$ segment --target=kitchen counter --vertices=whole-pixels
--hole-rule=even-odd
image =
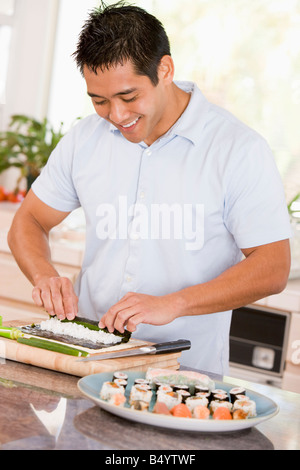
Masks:
[[[183,432],[135,423],[115,416],[101,409],[81,394],[77,387],[78,377],[6,360],[0,358],[0,450],[102,450],[111,455],[113,451],[128,451],[125,455],[134,455],[134,450],[170,451],[174,454],[184,451],[193,456],[199,450],[300,450],[300,394],[285,391],[268,386],[255,384],[235,379],[224,377],[224,381],[245,386],[269,397],[279,405],[280,411],[276,416],[252,428],[240,431],[221,433]],[[210,376],[219,381],[220,377]]]

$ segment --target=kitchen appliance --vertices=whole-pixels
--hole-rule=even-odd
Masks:
[[[251,380],[260,383],[266,383],[273,384],[280,387],[283,375],[287,350],[287,342],[289,330],[290,316],[290,312],[281,311],[274,309],[252,305],[243,307],[233,310],[230,334],[230,375],[246,380]]]

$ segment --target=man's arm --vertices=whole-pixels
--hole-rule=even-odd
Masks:
[[[175,293],[158,297],[135,293],[128,293],[104,315],[99,323],[100,327],[107,326],[111,332],[115,328],[123,333],[125,325],[129,331],[135,331],[138,324],[145,323],[156,325],[161,325],[169,323],[180,316],[209,314],[211,313],[225,311],[244,306],[264,297],[281,292],[285,288],[288,278],[290,267],[290,251],[289,240],[281,241],[243,250],[245,257],[241,262],[233,266],[211,281],[189,287]]]
[[[62,319],[66,318],[73,319],[77,313],[77,298],[74,292],[71,281],[67,278],[61,277],[52,264],[49,243],[49,231],[64,220],[69,213],[58,211],[46,205],[30,190],[15,216],[12,225],[8,234],[8,244],[20,268],[25,275],[34,286],[32,293],[33,300],[37,305],[46,309],[50,315],[56,315]]]

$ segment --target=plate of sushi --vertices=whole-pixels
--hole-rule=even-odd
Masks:
[[[222,432],[239,430],[255,426],[260,423],[275,416],[279,411],[278,405],[267,397],[254,391],[223,382],[215,382],[206,375],[193,371],[148,368],[147,372],[133,371],[120,371],[95,374],[83,377],[78,382],[78,388],[87,397],[103,409],[113,414],[132,421],[166,428],[191,431],[210,432]]]

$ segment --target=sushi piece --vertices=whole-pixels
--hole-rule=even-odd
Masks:
[[[172,387],[175,392],[177,392],[183,390],[190,392],[189,391],[189,386],[184,384],[174,384]]]
[[[246,395],[246,389],[243,387],[233,387],[229,392],[232,404],[236,400],[238,395]]]
[[[249,400],[249,397],[245,395],[236,395],[236,399],[239,400]]]
[[[202,385],[207,387],[210,389],[216,388],[214,382],[209,376],[198,372],[185,370],[176,370],[153,368],[148,368],[146,374],[146,378],[152,383],[160,382],[166,384],[170,385],[175,384],[182,384],[191,386],[198,385]]]
[[[170,415],[171,415],[171,413],[169,409],[165,403],[161,402],[156,402],[153,408],[153,413],[159,414]]]
[[[214,400],[216,395],[221,395],[219,394],[225,395],[229,397],[229,396],[226,390],[222,389],[215,389],[211,391],[212,400]]]
[[[136,401],[140,401],[145,402],[149,404],[151,400],[152,396],[152,392],[151,389],[147,389],[145,385],[143,384],[141,385],[133,385],[131,389],[129,399],[129,403],[131,404]]]
[[[228,408],[226,407],[220,407],[216,409],[213,414],[213,419],[218,420],[232,420],[232,416]]]
[[[116,379],[112,380],[115,381],[113,382],[120,386],[123,386],[124,388],[126,387],[128,383],[127,380],[123,379],[119,378],[121,379]]]
[[[157,401],[160,402],[165,403],[167,406],[170,411],[173,407],[182,402],[182,397],[179,393],[175,392],[166,392],[158,391],[157,394]]]
[[[122,393],[118,393],[114,394],[109,398],[108,403],[111,404],[118,406],[124,406],[125,402],[126,402],[126,398],[124,394]]]
[[[209,407],[201,405],[197,405],[193,410],[193,417],[197,419],[209,419],[210,413]]]
[[[187,406],[187,405],[183,403],[180,403],[176,405],[171,409],[171,414],[175,417],[192,418],[192,414],[190,410]]]
[[[235,410],[240,409],[244,411],[246,413],[247,417],[248,418],[257,416],[256,415],[256,403],[252,400],[245,398],[247,399],[235,400],[235,401],[233,405],[233,409]]]
[[[147,411],[149,407],[149,402],[146,402],[142,400],[136,400],[132,402],[130,408],[135,410],[142,411]]]
[[[135,385],[138,384],[140,385],[143,384],[149,385],[149,381],[143,378],[139,378],[135,379],[134,383]]]
[[[187,398],[191,397],[191,395],[189,391],[183,390],[178,390],[177,394],[178,393],[180,394],[182,398],[182,402],[185,403],[187,399]]]
[[[158,391],[163,392],[172,392],[173,390],[173,388],[169,385],[162,384],[158,387]]]
[[[228,394],[221,393],[217,393],[212,395],[214,401],[228,401],[229,403],[229,398]]]
[[[195,407],[199,405],[206,406],[207,408],[208,404],[208,400],[206,397],[192,396],[188,398],[187,397],[185,404],[186,402],[186,404],[190,410],[192,412]]]
[[[113,377],[113,381],[117,379],[122,379],[128,381],[128,375],[126,373],[117,371],[115,373],[114,371]]]
[[[110,400],[113,395],[120,394],[125,394],[125,388],[113,382],[112,382],[107,381],[103,383],[100,393],[100,398],[104,400]]]
[[[150,383],[149,381],[149,383],[152,387],[154,391],[157,391],[161,385],[162,386],[166,384],[159,382],[152,382]]]
[[[195,393],[202,392],[208,393],[210,392],[209,388],[201,385],[195,385]]]
[[[232,406],[233,406],[229,401],[215,400],[213,400],[210,404],[210,409],[212,414],[214,414],[214,413],[217,409],[221,407],[226,408],[230,411],[232,410]]]
[[[233,420],[247,419],[245,418],[247,418],[247,414],[244,410],[240,409],[235,409],[237,410],[234,410],[232,414]]]

